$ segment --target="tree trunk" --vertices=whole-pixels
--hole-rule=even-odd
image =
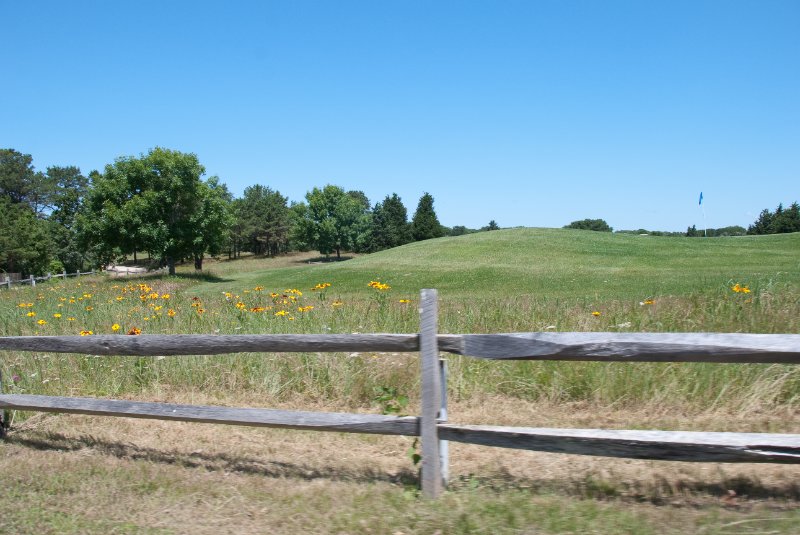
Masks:
[[[174,258],[170,257],[168,259],[167,257],[168,273],[169,275],[174,276],[176,273],[175,266],[175,262]]]
[[[336,250],[337,258],[337,260],[341,260],[341,257],[340,250],[338,247]]]
[[[203,257],[202,253],[201,255],[195,255],[194,258],[194,264],[195,270],[202,270]]]
[[[137,252],[135,248],[133,251],[133,262],[135,266],[137,263]]]

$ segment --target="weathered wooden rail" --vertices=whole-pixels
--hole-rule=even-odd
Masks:
[[[426,496],[435,497],[441,492],[447,470],[446,441],[540,451],[587,455],[700,462],[745,462],[800,463],[800,434],[781,434],[538,428],[459,425],[446,423],[446,390],[439,358],[439,351],[479,358],[505,360],[555,360],[636,362],[800,363],[800,334],[627,333],[519,333],[476,335],[437,335],[437,291],[423,289],[420,302],[421,324],[420,334],[300,335],[188,335],[0,337],[0,350],[40,351],[100,355],[166,356],[223,354],[241,352],[349,352],[354,351],[421,352],[422,406],[420,417],[402,417],[367,414],[285,411],[254,408],[237,408],[0,393],[0,409],[115,416],[326,431],[420,436],[422,444],[422,487]],[[5,415],[0,431],[5,431],[9,420]]]

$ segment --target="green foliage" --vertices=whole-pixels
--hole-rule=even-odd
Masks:
[[[13,149],[0,149],[0,269],[6,272],[39,275],[45,271],[50,260],[52,245],[49,226],[45,220],[43,211],[49,201],[52,191],[47,179],[42,173],[36,172],[32,164],[32,157],[21,153]]]
[[[585,220],[575,221],[567,225],[562,228],[573,229],[588,230],[606,232],[612,232],[613,228],[609,226],[605,220],[601,219],[583,219]]]
[[[291,221],[289,208],[287,204],[288,199],[270,188],[260,185],[254,185],[245,189],[242,199],[238,200],[236,213],[237,225],[248,250],[256,254],[266,254],[272,256],[284,251],[288,248]]]
[[[407,396],[399,394],[398,389],[393,386],[389,387],[381,385],[374,387],[375,396],[372,401],[379,406],[382,415],[403,415],[408,405],[409,401]]]
[[[224,193],[216,183],[204,184],[200,178],[204,171],[196,156],[158,147],[139,157],[123,157],[106,166],[104,174],[95,176],[82,213],[79,217],[79,225],[83,242],[94,251],[101,264],[142,249],[169,267],[170,274],[175,274],[175,263],[187,257],[197,256],[199,250],[210,245],[215,239],[210,233],[218,233],[225,223]],[[214,220],[206,224],[201,221],[207,216]]]
[[[701,230],[696,229],[695,224],[690,227],[689,226],[685,235],[687,237],[715,237],[738,236],[742,236],[746,234],[746,228],[737,225],[719,228],[709,228]]]
[[[20,273],[24,276],[31,274],[40,275],[46,272],[50,262],[50,252],[52,247],[49,230],[50,226],[47,221],[37,218],[33,210],[25,203],[13,202],[8,196],[0,196],[0,270],[11,273]]]
[[[362,192],[345,192],[342,188],[328,184],[323,189],[315,188],[306,194],[307,206],[294,208],[296,219],[294,235],[299,241],[317,249],[321,253],[327,255],[336,252],[337,258],[341,258],[341,250],[359,250],[366,246],[370,232],[371,216],[368,210],[369,204]]]
[[[426,192],[420,199],[416,210],[412,220],[412,235],[415,241],[420,241],[440,237],[444,235],[444,230],[437,217],[433,206],[434,202],[433,196]]]
[[[784,209],[782,204],[779,204],[774,214],[767,209],[762,210],[757,220],[747,228],[747,234],[761,235],[766,234],[775,234],[796,232],[800,232],[800,206],[795,200],[788,209]]]
[[[0,149],[0,197],[8,198],[10,202],[29,204],[32,196],[37,196],[34,192],[35,174],[31,155],[23,154],[13,149]]]
[[[71,272],[81,269],[85,259],[78,240],[77,224],[77,217],[88,188],[89,179],[81,174],[80,169],[74,166],[60,167],[54,166],[47,169],[47,176],[54,186],[54,192],[52,196],[52,211],[49,217],[54,247],[54,254],[65,269]]]
[[[391,197],[387,195],[383,202],[376,204],[373,210],[370,250],[377,251],[403,245],[412,241],[411,226],[408,221],[406,209],[397,193],[393,193]]]
[[[231,196],[226,186],[220,183],[218,177],[214,176],[198,184],[198,192],[200,200],[196,210],[191,213],[192,225],[195,231],[192,246],[192,252],[196,269],[201,271],[204,254],[207,253],[216,257],[228,243],[228,234],[232,223]]]

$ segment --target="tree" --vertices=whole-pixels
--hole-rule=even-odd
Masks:
[[[607,232],[611,232],[614,230],[602,219],[585,219],[578,221],[574,221],[568,225],[564,226],[564,228]]]
[[[148,251],[151,257],[168,266],[169,274],[174,275],[176,262],[197,254],[196,244],[198,239],[205,240],[203,225],[198,226],[198,216],[202,213],[204,191],[201,178],[205,171],[195,155],[156,147],[140,157],[123,157],[106,166],[103,174],[96,177],[87,197],[86,208],[79,218],[84,241],[93,248],[100,261],[109,261],[138,249]]]
[[[239,203],[236,217],[240,222],[242,239],[249,242],[250,250],[255,254],[265,254],[273,256],[288,246],[290,223],[290,217],[287,198],[267,187],[260,185],[254,185],[245,189],[242,199]]]
[[[800,207],[797,202],[793,202],[788,209],[776,210],[776,212],[772,226],[773,233],[787,233],[800,231]]]
[[[26,155],[10,148],[8,149],[0,149],[0,197],[6,197],[11,203],[28,203],[28,201],[34,180],[35,171],[32,163],[32,159],[31,155]]]
[[[487,226],[482,228],[481,230],[488,231],[499,230],[499,226],[496,222],[495,220],[491,220]]]
[[[23,154],[13,149],[0,149],[0,269],[7,272],[20,272],[24,274],[42,274],[48,270],[51,257],[52,246],[49,223],[44,220],[44,212],[53,190],[44,174],[35,171],[31,156]]]
[[[795,201],[788,209],[784,209],[782,203],[778,205],[774,214],[767,209],[762,210],[757,220],[747,228],[747,234],[769,234],[795,232],[800,231],[800,205]]]
[[[764,209],[754,223],[748,227],[747,234],[767,234],[771,231],[773,215],[768,209]]]
[[[31,155],[22,154],[13,149],[0,149],[0,196],[5,196],[13,202],[27,204],[38,217],[44,218],[46,212],[50,209],[56,186],[52,179],[43,173],[36,171],[32,163]]]
[[[306,194],[307,205],[303,208],[292,208],[298,216],[294,236],[326,256],[336,251],[337,259],[341,259],[341,250],[355,250],[359,245],[359,239],[369,227],[369,219],[368,204],[365,206],[362,198],[357,194],[346,193],[341,187],[327,184],[323,189],[315,188]]]
[[[227,243],[227,239],[232,221],[231,205],[232,197],[225,184],[220,184],[218,176],[212,176],[205,182],[200,181],[199,188],[200,202],[198,208],[192,215],[195,232],[192,248],[195,270],[202,270],[203,259],[206,252],[213,256],[219,255]]]
[[[5,272],[40,275],[48,271],[51,256],[50,251],[52,247],[49,235],[49,226],[47,222],[36,217],[35,213],[26,203],[14,202],[7,196],[0,195],[0,270]]]
[[[426,192],[420,199],[416,210],[412,220],[412,236],[417,241],[440,237],[444,235],[442,226],[439,222],[433,206],[434,201],[433,196]]]
[[[72,271],[81,269],[84,260],[82,251],[78,244],[78,236],[76,222],[77,216],[88,188],[89,179],[81,174],[80,169],[74,166],[59,167],[55,166],[47,168],[46,176],[53,185],[53,193],[51,197],[52,211],[48,218],[51,224],[51,234],[53,238],[54,253],[65,270]]]
[[[411,228],[407,218],[407,211],[400,197],[394,192],[391,196],[387,195],[383,202],[377,203],[373,210],[371,239],[370,250],[375,251],[396,247],[412,241]]]

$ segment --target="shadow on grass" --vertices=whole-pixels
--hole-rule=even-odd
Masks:
[[[341,466],[320,468],[307,465],[267,460],[229,453],[216,453],[164,451],[159,449],[138,446],[134,444],[101,440],[87,435],[76,437],[55,433],[44,433],[25,438],[18,436],[9,435],[4,440],[9,443],[42,451],[71,452],[89,449],[97,453],[127,460],[141,460],[156,463],[193,468],[202,468],[209,471],[230,472],[274,478],[294,478],[308,481],[320,479],[364,483],[384,482],[407,487],[419,485],[417,473],[411,469],[404,469],[394,475],[367,468],[352,468]]]
[[[177,272],[174,278],[203,282],[214,283],[232,282],[235,280],[233,279],[221,277],[215,274],[207,272]]]
[[[460,475],[451,479],[448,489],[456,492],[477,490],[497,492],[522,491],[538,494],[557,494],[595,500],[616,500],[664,506],[694,506],[718,504],[733,507],[743,505],[748,500],[782,500],[784,505],[775,507],[796,509],[800,498],[800,481],[762,482],[758,478],[738,475],[714,481],[699,481],[692,478],[668,480],[661,478],[629,482],[605,478],[590,474],[557,480],[550,478],[527,478],[501,471],[489,476]],[[209,471],[231,472],[273,478],[292,478],[309,481],[314,480],[344,481],[362,483],[384,482],[407,488],[418,486],[418,473],[410,467],[393,474],[363,467],[333,466],[322,467],[281,461],[273,461],[231,453],[179,452],[139,446],[134,444],[102,440],[86,435],[76,437],[52,432],[31,432],[26,437],[10,435],[4,439],[8,443],[43,451],[71,452],[89,449],[96,453],[121,459],[134,460],[193,468],[202,468]]]
[[[173,276],[168,275],[166,271],[155,271],[149,272],[109,275],[112,280],[126,281],[127,280],[135,281],[160,279],[167,278],[175,278],[190,281],[209,282],[213,283],[224,282],[233,282],[233,279],[225,278],[209,272],[178,272]]]
[[[296,260],[295,263],[302,264],[320,264],[335,263],[350,260],[356,257],[352,256],[342,256],[341,258],[337,258],[334,256],[325,257],[327,256],[318,256],[320,257],[309,258],[300,260]]]

